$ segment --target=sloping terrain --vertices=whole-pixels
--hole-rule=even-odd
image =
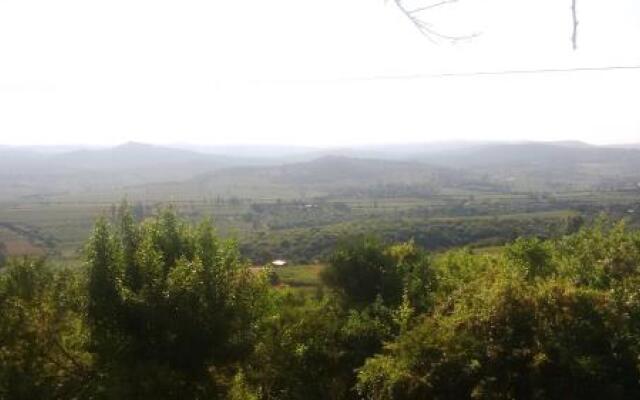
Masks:
[[[516,190],[548,191],[569,190],[625,190],[637,188],[640,181],[640,150],[631,148],[615,148],[592,146],[579,143],[522,143],[520,144],[501,144],[487,145],[427,155],[420,159],[432,164],[469,170],[485,175],[487,180],[505,184]]]

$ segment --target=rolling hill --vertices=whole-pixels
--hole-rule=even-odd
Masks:
[[[619,190],[637,188],[640,181],[640,150],[628,148],[613,148],[561,142],[563,143],[529,143],[488,145],[439,153],[421,157],[422,161],[445,167],[454,167],[483,174],[491,181],[498,183],[503,182],[517,190],[547,191],[568,190],[607,190],[614,189]]]
[[[116,147],[95,149],[77,149],[66,152],[42,152],[27,148],[10,148],[0,149],[0,184],[3,188],[0,200],[15,200],[26,197],[38,197],[42,198],[53,195],[121,191],[124,187],[149,183],[187,180],[195,176],[221,168],[246,164],[244,160],[226,156],[208,155],[190,151],[137,143],[128,143]]]

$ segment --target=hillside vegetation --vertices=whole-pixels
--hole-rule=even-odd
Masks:
[[[163,205],[170,204],[193,221],[212,216],[222,236],[237,238],[243,250],[257,265],[276,257],[302,262],[325,261],[339,237],[346,232],[373,232],[391,241],[415,239],[416,243],[434,251],[461,245],[500,245],[520,235],[552,236],[564,232],[578,221],[590,221],[602,211],[636,225],[640,214],[639,149],[602,147],[572,142],[554,143],[451,143],[342,149],[325,149],[274,147],[232,147],[188,149],[130,143],[116,147],[86,149],[0,148],[0,241],[5,242],[11,255],[46,254],[57,259],[76,260],[94,221],[99,215],[115,216],[115,205],[125,196],[134,207],[135,218],[154,216]]]
[[[113,224],[100,218],[84,248],[82,266],[55,266],[44,260],[12,259],[0,271],[0,398],[15,399],[216,399],[398,399],[595,398],[628,399],[640,396],[640,301],[640,232],[601,219],[568,235],[560,234],[552,239],[518,238],[499,251],[475,253],[465,248],[436,254],[426,252],[412,241],[393,244],[365,234],[339,240],[320,273],[323,284],[312,291],[282,287],[269,269],[251,270],[236,242],[217,237],[210,220],[191,225],[170,209],[137,223],[128,206],[121,207]]]

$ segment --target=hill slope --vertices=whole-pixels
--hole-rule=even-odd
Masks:
[[[0,184],[3,188],[0,200],[15,200],[26,197],[42,197],[59,194],[90,193],[118,191],[128,186],[157,182],[180,181],[190,179],[200,174],[212,171],[220,168],[244,164],[243,160],[225,156],[208,155],[190,151],[136,143],[129,143],[111,148],[73,150],[68,152],[44,153],[26,148],[0,148]]]
[[[507,183],[513,187],[522,190],[540,190],[625,189],[635,188],[640,180],[640,150],[628,148],[612,148],[583,145],[544,143],[524,143],[522,144],[497,144],[427,155],[420,158],[424,162],[447,167],[454,167],[484,174],[490,181]]]

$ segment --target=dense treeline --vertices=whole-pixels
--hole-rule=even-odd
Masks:
[[[573,234],[549,239],[519,238],[497,255],[478,255],[464,249],[433,256],[413,242],[389,243],[363,235],[339,242],[323,275],[324,289],[312,294],[271,287],[269,271],[250,271],[235,242],[219,239],[208,220],[195,226],[185,223],[171,209],[138,223],[124,206],[115,225],[99,219],[85,250],[86,264],[81,269],[54,268],[42,260],[12,259],[0,272],[0,399],[8,399],[458,399],[637,398],[640,394],[640,234],[602,220]]]
[[[583,223],[583,218],[574,216],[551,218],[504,218],[434,219],[413,216],[401,218],[370,218],[366,220],[349,222],[323,227],[316,227],[309,229],[294,229],[272,232],[257,232],[242,240],[241,245],[242,253],[258,264],[262,264],[277,258],[286,258],[298,263],[311,263],[316,261],[329,259],[342,237],[356,235],[367,235],[371,232],[389,242],[403,242],[412,240],[422,248],[432,251],[472,245],[476,247],[502,245],[521,236],[550,237],[572,232]]]
[[[0,240],[0,266],[1,268],[4,264],[6,260],[7,256],[7,252],[6,245],[2,242]]]

